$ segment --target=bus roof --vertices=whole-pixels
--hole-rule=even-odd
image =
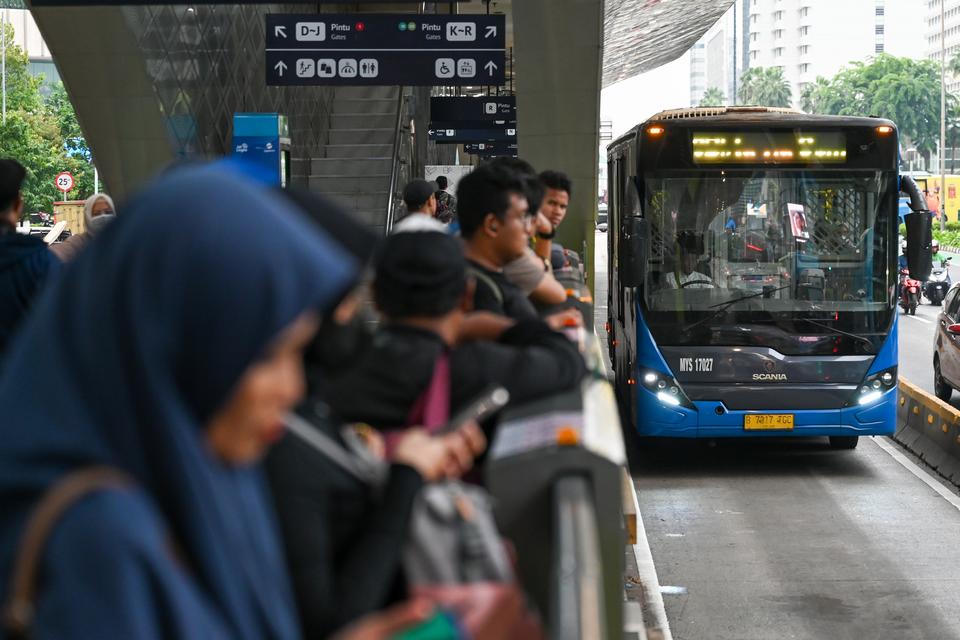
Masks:
[[[791,126],[839,126],[866,127],[886,125],[896,127],[892,121],[879,118],[810,114],[789,108],[746,106],[734,106],[730,107],[705,107],[665,110],[655,115],[632,129],[610,144],[613,147],[636,136],[637,131],[653,123],[664,123],[668,124],[672,121],[682,121],[700,126],[708,126],[720,124],[745,124]]]

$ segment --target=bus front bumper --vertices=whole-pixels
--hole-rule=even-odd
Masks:
[[[798,410],[730,411],[718,401],[695,401],[692,408],[687,406],[670,406],[663,403],[652,393],[640,387],[637,393],[637,409],[636,422],[638,434],[642,436],[680,438],[779,437],[841,436],[870,435],[892,435],[896,427],[897,388],[891,389],[869,404],[822,410]],[[745,430],[745,416],[759,414],[793,415],[792,429]]]

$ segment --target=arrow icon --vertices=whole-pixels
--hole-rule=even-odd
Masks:
[[[497,65],[492,61],[488,61],[490,62],[486,63],[485,68],[490,76],[493,76],[494,72],[494,71],[498,69],[498,65]]]
[[[498,31],[496,26],[487,26],[484,38],[496,37]]]
[[[275,25],[275,37],[287,38],[286,29],[285,25]]]
[[[433,129],[429,129],[428,131],[428,135],[431,136],[432,136],[437,132]]]
[[[287,68],[287,66],[281,59],[274,67],[276,71],[277,70],[279,76],[282,77],[284,72]]]

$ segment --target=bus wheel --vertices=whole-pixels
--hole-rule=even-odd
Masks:
[[[851,450],[856,448],[859,440],[859,436],[830,436],[829,440],[831,448],[837,450]]]

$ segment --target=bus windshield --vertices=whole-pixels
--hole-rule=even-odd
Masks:
[[[892,298],[897,277],[888,243],[896,239],[896,175],[883,171],[718,170],[648,174],[644,182],[644,214],[650,225],[650,242],[643,300],[647,319],[659,342],[666,344],[702,344],[706,330],[730,344],[742,344],[744,326],[752,324],[775,325],[778,334],[886,333],[893,311]],[[790,352],[790,340],[780,340]],[[852,345],[870,342],[853,340]]]

